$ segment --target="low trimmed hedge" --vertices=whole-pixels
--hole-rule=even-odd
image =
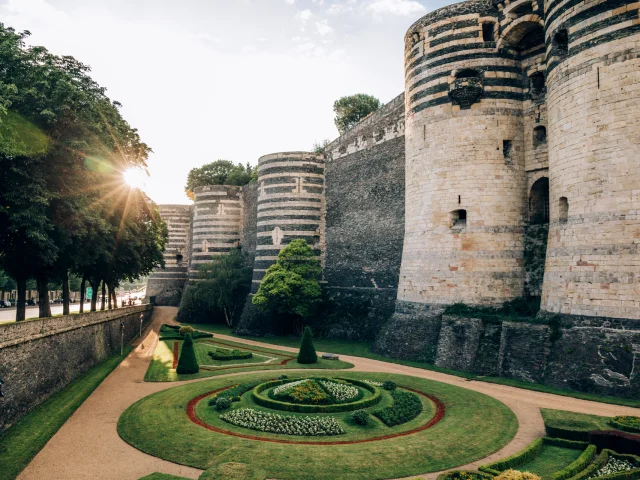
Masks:
[[[589,444],[586,442],[575,441],[559,438],[544,437],[535,440],[521,451],[501,460],[480,466],[479,469],[481,472],[488,473],[492,475],[498,475],[503,471],[510,469],[517,469],[517,467],[535,458],[540,452],[545,444],[566,448],[579,450],[588,448]],[[577,461],[568,466],[573,466]],[[564,479],[569,477],[560,477]]]
[[[611,419],[610,423],[613,427],[623,431],[636,434],[640,433],[640,417],[628,416],[618,416]]]
[[[159,334],[159,340],[184,340],[185,336],[180,334],[180,326],[174,325],[163,324],[160,329]],[[213,334],[195,330],[191,337],[195,340],[202,338],[210,338],[214,336]]]
[[[608,463],[610,457],[622,460],[626,460],[634,464],[638,467],[633,470],[624,472],[620,472],[610,475],[598,477],[598,480],[636,480],[640,479],[640,457],[633,455],[621,454],[609,449],[604,449],[589,466],[576,475],[570,478],[573,480],[585,480],[589,478],[602,467]]]
[[[574,429],[547,425],[545,421],[545,432],[548,437],[559,438],[575,441],[589,442],[589,434],[591,430],[587,429]]]
[[[372,393],[371,397],[365,398],[354,402],[348,403],[325,405],[304,405],[285,402],[274,400],[261,394],[263,391],[292,381],[292,379],[283,379],[260,384],[253,389],[252,396],[255,403],[261,406],[277,410],[301,413],[331,413],[344,412],[365,409],[375,405],[381,400],[381,391],[374,387],[363,382],[349,379],[347,381]],[[330,379],[321,378],[324,380],[332,380]]]
[[[455,470],[439,474],[436,480],[492,480],[493,476],[489,474],[476,471]]]
[[[391,393],[393,400],[393,405],[374,411],[372,414],[382,421],[386,426],[391,427],[409,422],[418,416],[422,412],[423,408],[421,400],[416,394],[408,391],[394,389]]]
[[[598,450],[606,449],[610,449],[620,454],[635,454],[640,452],[640,435],[637,435],[616,430],[603,430],[599,431],[593,431],[589,433],[589,441],[597,446]]]
[[[236,349],[222,349],[218,348],[214,351],[209,351],[208,354],[213,360],[223,361],[236,360],[249,359],[253,357],[253,353]]]
[[[588,467],[595,457],[597,453],[597,447],[591,443],[575,461],[570,464],[561,470],[554,473],[551,477],[552,480],[564,480],[572,477],[583,471],[584,469]]]

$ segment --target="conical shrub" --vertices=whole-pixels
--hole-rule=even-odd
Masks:
[[[199,372],[199,366],[196,358],[192,336],[188,333],[186,333],[184,341],[176,370],[178,374],[194,374]]]
[[[300,349],[297,359],[298,363],[303,364],[312,364],[317,362],[317,356],[313,342],[311,329],[307,326],[304,331]]]

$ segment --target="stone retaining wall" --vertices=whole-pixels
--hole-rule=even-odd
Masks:
[[[33,320],[0,325],[0,378],[4,380],[3,391],[5,397],[0,399],[0,433],[28,412],[68,385],[95,365],[120,350],[121,332],[120,324],[124,322],[124,341],[126,345],[139,334],[141,313],[146,325],[153,308],[150,304],[113,310]]]

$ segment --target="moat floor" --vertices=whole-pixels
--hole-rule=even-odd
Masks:
[[[143,379],[158,341],[158,331],[162,323],[173,323],[178,308],[156,306],[150,325],[144,333],[142,341],[134,343],[135,348],[121,364],[93,393],[38,454],[18,478],[24,480],[57,479],[135,480],[155,472],[159,472],[197,479],[201,471],[162,460],[140,452],[119,438],[116,428],[118,420],[125,409],[138,400],[153,393],[190,382],[144,383]],[[431,371],[358,357],[340,356],[343,360],[355,364],[355,371],[397,373],[430,379],[455,385],[489,395],[505,403],[518,416],[519,430],[513,440],[500,451],[486,458],[460,468],[475,469],[481,464],[508,456],[522,449],[533,440],[544,435],[544,427],[539,408],[548,408],[608,416],[619,415],[640,415],[640,409],[598,403],[489,383],[468,381],[461,378]],[[247,344],[294,352],[298,350],[242,339]],[[217,338],[237,341],[239,339],[216,334]],[[436,479],[437,472],[422,476],[426,479]],[[209,380],[205,378],[191,382]]]

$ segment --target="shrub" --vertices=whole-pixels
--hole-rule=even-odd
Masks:
[[[331,399],[329,396],[315,380],[308,379],[307,379],[278,387],[271,392],[274,398],[286,402],[305,404],[311,404],[320,405],[332,403]]]
[[[540,480],[540,477],[532,473],[528,472],[521,472],[513,469],[509,469],[501,473],[495,477],[495,480]]]
[[[199,372],[199,366],[196,357],[192,338],[190,334],[186,334],[182,347],[182,349],[176,371],[179,374],[194,374]]]
[[[317,363],[317,356],[313,342],[312,337],[312,332],[309,326],[305,327],[300,349],[297,359],[298,363],[303,364],[312,364]]]
[[[599,478],[611,480],[631,480],[640,479],[640,457],[632,455],[619,454],[609,449],[604,449],[590,465],[586,469],[574,476],[571,480],[588,480],[597,476],[597,472],[605,467],[612,459],[623,460],[628,462],[635,467],[631,471],[612,472]]]
[[[493,476],[485,473],[473,471],[450,471],[439,475],[436,480],[492,480]]]
[[[193,336],[194,332],[194,331],[193,327],[189,326],[181,326],[179,330],[179,334],[183,336],[184,336],[187,334],[189,334]]]
[[[370,421],[370,417],[368,413],[367,412],[363,410],[359,410],[359,411],[354,412],[351,416],[352,421],[357,424],[363,426],[365,426],[369,425]]]
[[[289,377],[286,375],[281,375],[276,378],[279,380],[287,379]]]
[[[593,431],[589,433],[589,438],[590,442],[596,445],[599,450],[606,449],[610,449],[618,453],[625,454],[635,454],[640,452],[640,435],[636,435],[615,430],[608,430],[603,431]]]
[[[159,335],[161,340],[183,340],[184,336],[180,332],[181,327],[177,325],[171,325],[163,324],[160,329]],[[209,338],[213,337],[213,334],[200,331],[195,331],[192,335],[192,339],[205,338]]]
[[[248,359],[253,357],[253,353],[235,349],[230,349],[218,348],[214,351],[209,351],[208,354],[213,360],[225,361],[232,360]]]
[[[394,402],[392,406],[375,411],[373,414],[381,420],[386,425],[390,427],[402,424],[414,419],[422,412],[422,403],[419,397],[415,394],[410,392],[399,390],[393,390],[391,394]]]
[[[397,384],[389,379],[382,384],[382,387],[386,390],[392,391],[396,389],[397,388]]]
[[[225,396],[221,396],[216,399],[216,409],[219,410],[225,410],[231,407],[231,402],[230,398]]]
[[[634,416],[617,416],[610,420],[611,425],[618,429],[629,432],[634,433],[640,433],[640,417]]]
[[[253,382],[251,383],[241,384],[235,385],[219,393],[213,397],[209,401],[209,406],[214,406],[218,398],[224,397],[228,398],[232,402],[238,402],[243,394],[251,390],[262,382]]]
[[[285,416],[273,413],[259,411],[248,408],[230,411],[229,413],[219,416],[222,420],[228,423],[250,429],[260,431],[279,434],[302,436],[330,436],[344,434],[344,431],[335,417]]]

